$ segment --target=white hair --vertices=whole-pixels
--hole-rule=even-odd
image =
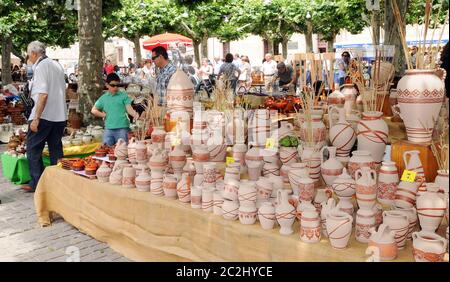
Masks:
[[[28,45],[27,50],[28,53],[34,52],[40,55],[44,55],[46,52],[46,47],[44,43],[37,41],[33,41]]]

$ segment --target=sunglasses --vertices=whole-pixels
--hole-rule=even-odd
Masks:
[[[117,87],[120,85],[118,84],[113,84],[109,83],[109,86],[112,87]]]
[[[152,58],[153,61],[159,57],[161,55],[157,55],[153,57]]]

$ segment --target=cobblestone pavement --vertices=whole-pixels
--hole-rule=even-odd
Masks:
[[[50,227],[41,228],[38,223],[35,211],[33,193],[26,193],[21,190],[19,186],[13,184],[3,177],[3,173],[0,166],[0,262],[9,261],[36,262],[61,262],[70,261],[93,262],[107,262],[111,261],[120,262],[129,262],[130,260],[124,257],[110,248],[104,243],[98,241],[88,235],[82,233],[62,219],[58,219],[52,223]],[[6,150],[6,145],[0,145],[0,154]]]

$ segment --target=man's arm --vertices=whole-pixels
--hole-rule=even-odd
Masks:
[[[129,115],[131,115],[134,119],[135,120],[139,119],[139,113],[134,110],[131,105],[132,104],[127,104],[126,106],[126,110]]]
[[[43,111],[44,111],[46,104],[48,96],[48,94],[46,93],[40,93],[36,107],[35,116],[33,120],[30,125],[30,129],[34,132],[37,132],[38,130],[39,122]]]
[[[106,117],[106,113],[101,111],[94,105],[91,110],[91,113],[95,116],[97,117],[104,118]]]

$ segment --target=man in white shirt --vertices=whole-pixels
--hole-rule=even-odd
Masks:
[[[214,59],[214,64],[213,62],[214,70],[214,75],[216,75],[217,76],[223,63],[222,59],[218,56],[215,56]]]
[[[238,53],[237,52],[234,56],[233,63],[236,67],[240,69],[242,66],[242,61]]]
[[[272,83],[273,77],[277,71],[277,65],[276,61],[273,60],[273,58],[272,54],[268,53],[265,56],[265,61],[262,66],[262,70],[264,75],[264,80],[265,88],[267,92],[271,92],[273,91],[272,87]]]
[[[56,165],[58,160],[63,157],[63,147],[61,141],[66,124],[67,118],[66,95],[66,88],[64,76],[64,70],[59,63],[49,58],[45,54],[45,45],[37,40],[29,44],[27,50],[27,55],[30,61],[33,65],[33,78],[30,84],[30,93],[35,105],[28,120],[29,124],[29,128],[27,136],[27,156],[29,164],[31,180],[29,184],[23,185],[21,188],[27,191],[34,192],[38,183],[40,177],[44,170],[44,166],[42,162],[42,153],[46,142],[49,149],[51,165]]]

